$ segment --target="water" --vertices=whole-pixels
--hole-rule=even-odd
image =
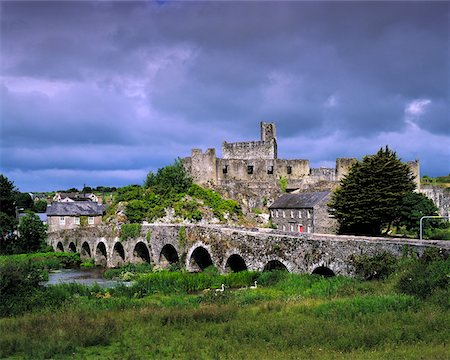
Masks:
[[[110,280],[102,278],[102,274],[105,269],[99,268],[91,268],[87,269],[66,269],[54,270],[49,272],[49,280],[42,283],[45,286],[55,285],[59,284],[70,283],[76,283],[88,286],[92,285],[97,284],[103,288],[111,288],[116,286],[119,284],[123,284],[129,286],[132,282],[126,282],[114,280]]]

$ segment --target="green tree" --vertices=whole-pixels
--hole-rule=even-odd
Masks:
[[[15,215],[15,200],[18,192],[13,183],[8,178],[1,174],[0,175],[0,253],[6,254],[12,252],[12,248],[15,240],[15,236],[14,231],[16,227],[17,223]]]
[[[419,221],[422,216],[434,215],[438,215],[438,209],[431,199],[420,193],[410,192],[402,199],[399,218],[395,223],[396,226],[400,227],[404,226],[406,230],[414,232],[418,234],[419,230]],[[424,226],[430,226],[435,227],[439,226],[439,220],[428,220]]]
[[[42,222],[36,214],[29,212],[24,216],[20,219],[19,223],[18,230],[19,235],[17,241],[17,247],[18,251],[23,252],[31,252],[36,251],[45,246],[45,242],[47,235],[47,227]]]
[[[18,191],[14,185],[13,182],[8,180],[9,179],[0,173],[0,212],[4,213],[9,216],[15,217],[15,202]]]
[[[32,210],[34,206],[34,203],[29,193],[22,193],[18,192],[16,195],[16,207],[20,208],[18,209]]]
[[[364,157],[362,161],[356,162],[351,168],[347,176],[342,179],[339,187],[332,193],[329,212],[338,220],[340,233],[364,234],[379,235],[384,228],[388,232],[391,226],[399,217],[402,202],[404,197],[415,189],[414,177],[411,173],[409,166],[401,162],[397,157],[396,153],[392,151],[386,145],[385,149],[381,148],[375,155]]]
[[[37,200],[39,201],[35,202],[34,207],[35,211],[39,213],[45,213],[47,209],[47,201],[45,200]]]
[[[180,159],[179,158],[175,160],[174,164],[158,169],[156,176],[152,171],[148,174],[145,182],[144,187],[153,189],[154,193],[162,195],[186,193],[189,189],[192,183],[192,179],[188,176]]]

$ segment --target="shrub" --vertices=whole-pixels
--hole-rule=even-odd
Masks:
[[[121,226],[120,233],[120,239],[121,241],[125,241],[129,239],[130,238],[135,238],[139,236],[141,232],[141,224],[137,223],[134,223],[130,224],[124,224]]]
[[[427,298],[439,289],[448,290],[450,283],[450,260],[439,260],[426,263],[421,261],[412,263],[410,267],[401,273],[396,284],[396,290],[402,293],[416,296],[423,299]]]
[[[373,256],[359,255],[351,257],[350,262],[354,266],[356,275],[364,279],[369,280],[375,280],[384,279],[394,272],[398,261],[393,255],[387,252],[383,252]]]

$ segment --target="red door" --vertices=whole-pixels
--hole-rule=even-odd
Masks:
[[[303,233],[303,225],[299,225],[299,232],[302,233]]]

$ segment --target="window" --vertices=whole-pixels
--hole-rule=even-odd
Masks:
[[[276,217],[278,218],[279,217],[279,213],[277,209],[276,211]]]
[[[286,229],[285,225],[283,225],[283,231],[287,230]]]
[[[94,217],[88,217],[88,224],[90,225],[94,224]]]
[[[59,225],[65,225],[65,217],[63,216],[62,215],[59,219]]]
[[[80,218],[79,217],[75,217],[74,220],[74,224],[76,225],[80,225]]]
[[[298,215],[299,219],[303,218],[302,217],[301,210],[299,210]]]
[[[223,174],[227,174],[228,170],[228,165],[224,165],[222,169],[223,173]]]
[[[294,218],[294,212],[295,211],[291,210],[291,218]]]
[[[282,213],[283,218],[287,217],[284,215],[286,215],[284,209]]]
[[[310,233],[311,231],[311,227],[309,226],[307,226],[307,233]]]
[[[267,174],[273,174],[273,166],[269,166],[267,169]]]
[[[291,174],[292,172],[292,166],[287,166],[287,174]]]
[[[250,165],[248,166],[247,167],[247,173],[249,174],[253,174],[253,167],[254,166]]]
[[[290,231],[293,232],[294,230],[294,226],[292,223],[290,226]]]
[[[308,219],[311,218],[311,210],[307,210],[307,217]]]

